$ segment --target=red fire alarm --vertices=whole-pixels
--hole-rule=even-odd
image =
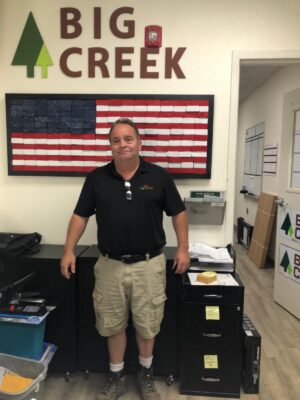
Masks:
[[[149,47],[158,48],[162,46],[162,27],[157,25],[150,25],[145,27],[145,47]]]

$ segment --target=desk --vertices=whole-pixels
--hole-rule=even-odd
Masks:
[[[168,298],[165,304],[165,314],[154,350],[154,371],[156,375],[170,377],[180,375],[180,389],[182,393],[222,396],[238,397],[240,392],[241,344],[244,287],[237,277],[239,287],[218,287],[216,295],[221,296],[208,301],[204,294],[211,294],[212,286],[206,286],[199,290],[183,280],[185,276],[173,274],[172,267],[175,247],[165,247],[167,263],[167,284],[166,293]],[[26,287],[26,291],[39,291],[48,301],[49,305],[55,305],[56,309],[49,315],[46,323],[45,340],[56,345],[58,349],[49,367],[51,372],[73,372],[77,370],[101,372],[108,372],[108,356],[106,340],[99,335],[95,328],[95,319],[92,298],[94,283],[93,268],[99,255],[97,246],[76,246],[77,266],[77,273],[68,281],[60,275],[59,262],[63,252],[63,245],[42,245],[39,253],[3,262],[6,280],[18,279],[34,270],[37,272],[34,278]],[[221,378],[218,382],[202,382],[199,378],[204,369],[199,361],[203,360],[204,349],[209,349],[213,354],[219,354]],[[128,328],[128,343],[125,359],[127,373],[135,373],[137,369],[137,350],[132,323]],[[205,321],[204,310],[207,305],[219,306],[222,317],[222,321]],[[223,334],[219,339],[202,337],[207,329],[211,329],[210,323]]]

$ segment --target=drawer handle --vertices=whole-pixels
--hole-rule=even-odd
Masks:
[[[219,378],[209,377],[205,377],[203,376],[200,378],[204,381],[209,382],[219,382],[222,380]]]
[[[219,294],[204,294],[205,299],[206,298],[210,298],[221,299],[223,298],[223,295]]]
[[[205,333],[205,331],[202,335],[205,337],[209,337],[214,338],[221,337],[222,335],[218,333]]]

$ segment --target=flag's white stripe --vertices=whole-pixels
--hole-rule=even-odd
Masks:
[[[207,145],[207,141],[193,141],[193,146],[203,146]],[[183,142],[182,145],[184,145]]]
[[[96,128],[95,130],[96,134],[108,134],[110,129],[111,128]]]
[[[130,119],[132,119],[134,123],[138,124],[139,123],[148,123],[171,124],[171,123],[178,124],[208,124],[208,118],[186,117],[161,117],[157,116],[153,117],[149,117],[142,115],[144,116],[134,116]],[[101,115],[103,116],[97,116],[96,119],[96,123],[103,123],[114,122],[114,121],[119,118],[115,116],[105,116]]]
[[[182,168],[193,168],[193,164],[194,166],[193,162],[182,162],[181,165]]]
[[[178,146],[183,145],[187,146],[192,145],[192,146],[201,145],[207,145],[207,141],[203,140],[199,141],[195,140],[172,140],[172,136],[170,136],[170,140],[159,139],[157,136],[154,141],[151,137],[150,134],[147,138],[142,140],[143,145],[164,146],[168,145],[173,146]],[[67,144],[70,146],[74,145],[81,146],[84,151],[86,146],[108,146],[110,141],[102,140],[96,141],[76,141]],[[45,149],[48,146],[54,146],[65,145],[65,143],[61,143],[56,141],[49,140],[45,145]],[[30,146],[30,148],[35,148],[36,144],[31,142],[30,140],[24,139],[23,146]],[[17,150],[16,148],[12,150]]]
[[[23,138],[11,138],[11,143],[16,143],[14,144],[23,143]]]
[[[194,168],[206,168],[206,164],[204,163],[195,163],[193,164]]]
[[[24,154],[24,149],[13,149],[12,152],[12,154]]]
[[[187,134],[188,135],[204,135],[208,136],[208,129],[183,129],[183,135]]]
[[[59,159],[59,156],[70,156],[68,157],[77,156],[86,157],[87,159],[91,157],[100,157],[102,156],[111,157],[112,155],[111,151],[94,151],[72,150],[43,150],[39,149],[35,150],[34,149],[30,150],[26,149],[26,150],[15,149],[13,152],[13,156],[18,154],[18,156],[22,155],[29,156],[27,155],[36,156],[57,156]],[[171,146],[166,146],[166,151],[156,151],[156,146],[151,149],[141,150],[141,156],[153,156],[157,157],[161,156],[163,157],[167,156],[182,157],[194,157],[192,158],[201,157],[207,157],[207,151],[198,151],[196,152],[192,150],[183,151],[176,149],[177,150],[172,150]]]
[[[50,156],[68,155],[73,156],[71,155],[90,156],[111,156],[112,154],[110,150],[104,151],[86,151],[79,149],[73,150],[60,150],[34,149],[13,149],[12,155],[17,155],[52,155]]]
[[[200,157],[207,157],[207,152],[192,152],[192,156],[193,158]]]
[[[24,165],[24,160],[14,160],[13,158],[12,163],[12,165]]]
[[[104,104],[102,105],[96,105],[96,112],[101,112],[103,113],[111,111],[134,112],[144,112],[142,113],[149,112],[209,112],[209,106],[193,105],[184,105],[180,106],[174,105],[169,106],[159,105],[108,105]]]
[[[159,105],[153,106],[155,105],[150,106],[152,105],[148,105],[147,108],[148,112],[158,112],[160,111],[160,107]]]
[[[139,131],[141,135],[162,135],[171,134],[171,129],[155,128],[139,128]],[[208,129],[188,129],[184,128],[183,130],[182,128],[182,135],[207,135],[208,137]],[[95,133],[96,131],[96,135],[99,134],[108,134],[109,132],[109,128],[96,128]]]
[[[168,162],[157,162],[155,163],[163,168],[168,168]]]

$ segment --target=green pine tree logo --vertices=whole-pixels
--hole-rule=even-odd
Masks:
[[[290,236],[291,237],[292,237],[294,232],[293,229],[289,214],[288,212],[285,218],[281,227],[281,229],[285,231],[285,234]]]
[[[34,18],[32,12],[30,12],[13,59],[12,65],[23,65],[27,66],[27,78],[34,78],[34,66],[41,66],[41,74],[42,78],[48,78],[48,66],[52,66],[53,62],[45,44],[40,33]]]
[[[288,273],[289,274],[293,273],[292,272],[292,267],[290,263],[289,257],[287,251],[285,251],[285,253],[281,261],[280,266],[283,267],[284,271]]]

